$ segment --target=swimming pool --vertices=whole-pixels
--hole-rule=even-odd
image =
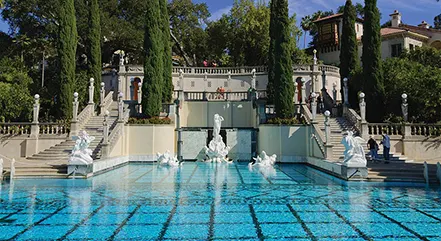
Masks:
[[[0,239],[23,240],[83,240],[87,238],[91,240],[355,240],[441,240],[441,193],[439,189],[378,184],[355,183],[351,185],[303,165],[280,165],[272,172],[250,171],[245,163],[229,164],[185,163],[181,169],[166,168],[151,164],[131,164],[87,180],[15,180],[11,184],[5,183],[1,186],[0,205]]]

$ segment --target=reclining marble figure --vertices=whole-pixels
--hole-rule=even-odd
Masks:
[[[261,151],[263,152],[255,158],[252,158],[256,161],[255,162],[254,164],[251,163],[248,165],[252,166],[269,167],[275,166],[274,165],[276,161],[278,155],[274,154],[272,156],[268,156],[265,151]]]
[[[169,150],[167,150],[164,154],[158,153],[157,154],[157,162],[161,165],[166,165],[174,167],[182,165],[183,164],[179,162],[176,156],[174,157],[171,155]]]
[[[345,147],[344,158],[344,165],[348,166],[349,167],[366,167],[367,163],[367,160],[365,154],[364,148],[363,148],[366,141],[360,137],[355,137],[353,132],[352,131],[348,131],[346,135],[343,138],[341,142]]]
[[[83,130],[81,130],[78,136],[74,136],[73,139],[75,141],[75,145],[73,149],[69,158],[69,165],[88,165],[93,163],[93,159],[91,156],[93,152],[92,151],[89,147],[90,143],[95,139],[95,137],[89,136],[87,132]]]

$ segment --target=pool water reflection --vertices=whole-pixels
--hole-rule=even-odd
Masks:
[[[0,239],[23,240],[82,240],[87,239],[95,240],[274,240],[441,240],[441,190],[415,186],[356,183],[349,184],[303,165],[277,165],[275,175],[265,176],[259,171],[250,171],[245,163],[229,164],[185,163],[182,168],[166,168],[151,164],[131,164],[87,180],[17,180],[2,185],[0,195]]]

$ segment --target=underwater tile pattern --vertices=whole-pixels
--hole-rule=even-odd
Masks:
[[[0,184],[0,240],[233,240],[404,240],[441,240],[441,189],[410,184],[364,183],[347,183],[303,165],[280,164],[273,169],[250,169],[246,163],[223,164],[193,162],[184,164],[180,169],[157,166],[153,164],[131,164],[87,180],[19,180]]]

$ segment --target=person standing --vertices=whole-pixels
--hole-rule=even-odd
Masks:
[[[371,161],[376,161],[378,158],[377,152],[378,150],[378,145],[376,141],[373,136],[370,136],[370,138],[367,143],[368,147],[370,151]]]
[[[382,133],[383,139],[380,144],[384,145],[383,146],[383,154],[385,161],[386,164],[389,163],[390,155],[389,157],[390,147],[390,137],[386,134],[388,133],[384,133],[383,135]]]

